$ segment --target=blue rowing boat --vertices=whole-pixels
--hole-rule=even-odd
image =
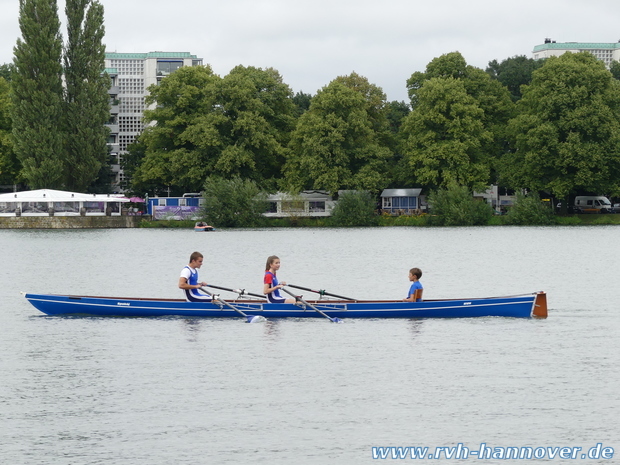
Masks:
[[[266,301],[248,300],[238,300],[216,301],[212,303],[199,303],[176,299],[128,298],[41,294],[26,293],[25,297],[35,308],[48,315],[77,315],[139,317],[179,316],[186,317],[238,318],[240,313],[261,316],[267,318],[319,318],[323,315],[313,309],[317,309],[333,318],[457,318],[486,317],[547,318],[546,294],[542,292],[516,296],[464,299],[428,300],[419,302],[346,300],[330,300],[304,301],[293,304],[273,304]]]

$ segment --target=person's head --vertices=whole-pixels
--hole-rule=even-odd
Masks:
[[[269,271],[273,266],[274,268],[277,266],[279,267],[280,260],[278,256],[272,255],[273,256],[269,256],[266,263],[266,267],[265,271]]]
[[[410,280],[413,280],[414,276],[416,280],[419,280],[422,276],[422,272],[419,268],[415,268],[415,267],[411,269],[410,268],[409,275]]]
[[[203,255],[199,252],[193,252],[190,257],[190,261],[189,263],[192,268],[198,268],[202,265],[203,259]]]

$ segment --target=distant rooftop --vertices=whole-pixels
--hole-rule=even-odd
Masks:
[[[159,58],[188,58],[197,59],[197,55],[193,55],[188,52],[170,52],[154,51],[156,52],[140,53],[126,53],[106,52],[105,59],[136,59]]]
[[[580,50],[607,49],[611,50],[620,49],[620,42],[616,43],[590,43],[572,42],[556,43],[555,41],[551,41],[534,47],[533,52],[537,52],[545,50]]]

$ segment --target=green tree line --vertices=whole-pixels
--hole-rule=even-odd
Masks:
[[[317,189],[332,191],[356,189],[379,193],[383,188],[419,186],[433,192],[455,185],[479,191],[494,182],[507,189],[541,191],[562,199],[581,192],[620,195],[620,155],[617,140],[620,135],[620,66],[614,64],[609,70],[590,53],[568,53],[541,61],[520,57],[490,62],[486,71],[469,65],[460,53],[452,52],[433,59],[423,72],[414,72],[406,82],[410,102],[389,102],[381,88],[356,73],[336,78],[313,95],[294,93],[275,69],[238,66],[222,77],[214,73],[211,66],[183,67],[149,90],[148,104],[158,104],[144,114],[147,128],[130,148],[122,163],[130,190],[137,193],[200,192],[217,178],[249,180],[265,191]]]
[[[423,72],[416,72],[406,81],[410,102],[389,102],[381,88],[356,73],[336,78],[312,96],[300,93],[295,96],[276,70],[239,66],[222,78],[214,73],[210,66],[182,68],[150,90],[149,103],[157,102],[157,108],[146,113],[146,122],[152,123],[132,146],[124,168],[131,179],[130,189],[140,192],[169,189],[177,193],[202,190],[206,179],[212,177],[249,179],[265,190],[281,189],[294,192],[306,189],[344,190],[359,189],[377,192],[386,187],[420,186],[430,190],[444,189],[453,184],[480,191],[493,182],[507,188],[543,191],[560,198],[580,192],[620,194],[618,138],[620,134],[619,79],[590,53],[567,54],[541,61],[518,57],[491,62],[485,71],[467,64],[461,54],[455,51],[432,60]]]

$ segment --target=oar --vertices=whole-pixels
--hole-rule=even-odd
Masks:
[[[287,289],[286,288],[282,288],[283,292],[284,291],[295,298],[296,300],[301,302],[315,311],[326,318],[335,323],[342,323],[344,322],[340,319],[336,317],[331,317],[313,305],[307,302],[300,297],[291,292]]]
[[[212,299],[218,301],[222,305],[224,305],[228,307],[241,315],[246,318],[248,324],[249,323],[261,322],[267,320],[263,316],[253,315],[248,315],[218,296],[210,293],[203,287],[201,287],[201,290],[212,297]]]
[[[267,299],[264,295],[256,294],[250,292],[246,292],[245,289],[234,289],[213,285],[207,285],[207,287],[231,292],[236,293],[240,295],[247,295],[263,299]]]
[[[288,286],[299,289],[307,291],[316,293],[320,295],[326,295],[338,298],[345,300],[357,300],[355,299],[338,295],[330,293],[324,290],[316,290],[291,284],[287,284]]]

